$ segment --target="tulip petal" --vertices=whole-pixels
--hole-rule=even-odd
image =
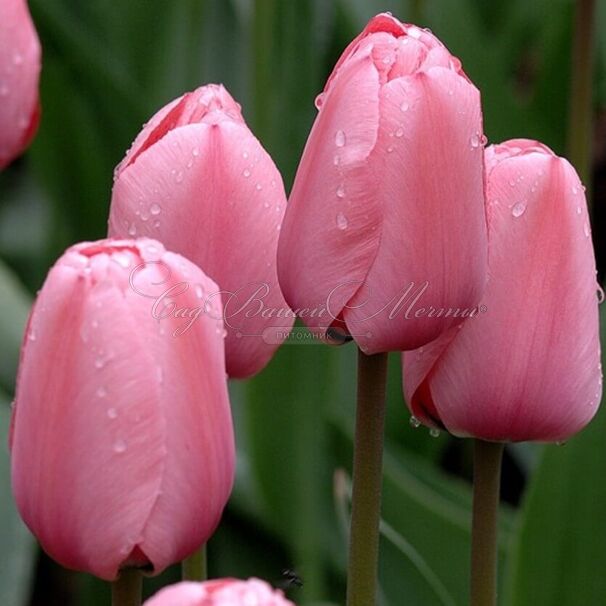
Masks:
[[[566,439],[586,425],[596,412],[601,393],[601,379],[595,270],[587,211],[581,185],[571,165],[535,142],[514,141],[488,150],[487,156],[488,175],[489,265],[490,277],[483,301],[487,311],[467,321],[430,369],[422,382],[417,368],[413,370],[415,388],[411,404],[413,411],[423,406],[424,394],[429,394],[443,424],[455,435],[471,435],[489,440],[525,440],[558,441]],[[405,360],[405,371],[418,364],[413,353]]]
[[[198,264],[220,285],[225,306],[227,368],[231,377],[248,377],[265,366],[284,337],[289,332],[294,320],[280,291],[273,253],[276,249],[280,226],[285,210],[285,193],[280,175],[270,157],[241,120],[226,119],[222,112],[216,111],[202,123],[191,124],[169,131],[150,148],[139,155],[134,162],[121,169],[114,186],[109,226],[109,236],[142,235],[157,238],[168,248],[179,252]],[[276,339],[278,333],[285,335]]]
[[[215,320],[202,315],[193,329],[175,338],[173,332],[183,320],[173,317],[159,321],[152,316],[152,300],[129,286],[128,273],[144,261],[144,282],[158,284],[166,278],[165,268],[152,257],[164,253],[158,243],[98,243],[75,246],[53,267],[33,309],[18,379],[12,446],[13,491],[22,516],[50,555],[65,566],[88,571],[109,581],[115,578],[121,565],[135,553],[157,572],[193,550],[211,534],[232,484],[233,442],[223,363],[223,342]],[[211,291],[217,287],[194,265],[183,259],[178,262],[188,269],[188,279]],[[164,254],[162,264],[174,265],[174,257]],[[188,296],[192,306],[197,299],[193,291]],[[208,400],[192,401],[201,392]]]
[[[0,4],[0,170],[9,163],[26,148],[36,131],[39,117],[38,94],[38,86],[41,50],[39,41],[25,0],[3,0]]]
[[[344,309],[344,318],[351,333],[361,335],[355,340],[369,352],[414,349],[438,337],[440,333],[462,320],[461,314],[472,309],[479,301],[485,282],[486,221],[484,207],[480,101],[477,89],[453,71],[435,66],[428,71],[390,81],[381,90],[381,122],[378,140],[370,160],[370,168],[382,185],[377,194],[384,214],[381,245],[364,284]]]
[[[328,92],[308,140],[295,180],[278,247],[278,273],[285,298],[294,310],[328,308],[326,313],[305,317],[306,324],[312,328],[327,328],[339,315],[342,309],[363,281],[376,255],[381,235],[381,211],[377,195],[377,180],[369,166],[368,159],[376,143],[379,118],[379,76],[372,57],[372,48],[368,47],[342,66],[332,87]],[[302,233],[315,237],[300,237]]]

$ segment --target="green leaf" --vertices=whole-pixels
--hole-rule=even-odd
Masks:
[[[0,308],[3,312],[0,316],[0,358],[0,386],[8,392],[12,394],[18,364],[21,342],[31,302],[30,297],[18,279],[6,265],[0,261]]]
[[[5,452],[0,457],[0,535],[2,539],[2,547],[0,551],[0,604],[15,606],[24,606],[28,603],[30,590],[30,583],[32,576],[37,552],[34,540],[19,517],[14,504],[11,490],[10,475],[10,461],[6,451],[8,440],[8,430],[10,423],[10,412],[8,396],[0,392],[0,443]]]
[[[606,593],[606,577],[602,572],[606,567],[606,424],[606,409],[603,402],[602,407],[588,428],[563,446],[550,445],[545,448],[542,459],[529,487],[521,520],[513,547],[506,588],[505,603],[509,606],[572,606],[602,604]],[[606,336],[606,308],[602,308],[602,342]]]

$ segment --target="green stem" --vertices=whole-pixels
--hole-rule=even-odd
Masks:
[[[188,581],[203,581],[208,578],[207,571],[207,562],[206,545],[203,545],[202,547],[182,562],[182,579]]]
[[[474,441],[474,475],[471,564],[471,581],[470,606],[497,606],[497,529],[502,455],[504,450],[504,444],[479,440]]]
[[[118,579],[111,584],[112,592],[112,606],[140,606],[142,599],[142,576],[138,569],[131,568],[122,570],[119,575]]]
[[[354,451],[352,509],[347,587],[347,606],[374,606],[376,602],[382,473],[382,463],[385,416],[385,389],[387,369],[387,353],[368,356],[359,351],[358,358],[358,387]]]
[[[568,153],[569,159],[579,173],[582,180],[590,192],[593,125],[593,90],[595,19],[595,0],[577,0],[576,3],[572,52],[571,81],[568,135]]]

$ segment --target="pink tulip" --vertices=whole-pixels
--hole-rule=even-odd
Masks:
[[[168,252],[157,241],[142,239],[135,241],[109,240],[79,244],[67,250],[50,272],[31,313],[21,355],[11,438],[13,490],[20,514],[50,556],[66,567],[86,571],[112,581],[122,566],[149,566],[155,574],[192,553],[213,534],[229,495],[234,475],[234,443],[225,375],[221,303],[215,298],[207,302],[203,294],[215,291],[216,285],[197,267],[179,255]]]
[[[402,23],[388,14],[377,15],[344,52],[316,103],[319,109],[296,176],[279,243],[278,268],[280,283],[288,303],[312,329],[324,331],[329,326],[344,328],[367,353],[415,348],[437,337],[444,330],[463,319],[453,313],[439,317],[428,315],[430,308],[459,310],[460,314],[478,303],[485,283],[486,229],[483,196],[482,148],[484,143],[479,92],[465,76],[457,59],[430,32]],[[311,316],[306,310],[324,308],[327,313]]]
[[[109,223],[109,232],[111,236],[143,235],[157,238],[169,248],[186,256],[203,268],[222,290],[225,309],[227,370],[231,377],[244,377],[255,374],[265,366],[292,325],[294,317],[288,308],[278,286],[275,260],[278,237],[286,202],[281,177],[272,160],[245,124],[239,106],[222,86],[208,85],[177,99],[159,111],[144,128],[117,169]]]
[[[584,427],[594,415],[599,404],[602,388],[595,267],[585,195],[577,174],[569,163],[536,141],[514,140],[486,149],[486,160],[489,237],[489,280],[480,313],[426,347],[404,355],[405,391],[412,414],[425,424],[446,427],[452,434],[498,441],[563,441]]]
[[[1,0],[0,5],[0,169],[4,168],[28,146],[36,131],[39,118],[38,85],[41,56],[40,44],[25,0]]]
[[[153,597],[146,601],[144,606],[295,606],[292,602],[286,599],[281,591],[275,590],[265,582],[258,579],[251,578],[247,582],[234,579],[218,579],[202,583],[184,582],[163,589]]]

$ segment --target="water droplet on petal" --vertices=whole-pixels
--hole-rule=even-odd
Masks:
[[[24,59],[22,54],[18,52],[15,52],[13,56],[13,61],[14,65],[20,65],[22,64]]]
[[[394,151],[394,147],[393,146],[390,146],[387,148],[387,152],[390,153]]]
[[[125,452],[127,448],[127,445],[125,441],[121,439],[118,439],[114,444],[113,448],[114,452],[120,454]]]
[[[132,237],[136,236],[137,232],[137,229],[135,224],[133,222],[128,229],[128,234]]]
[[[417,429],[421,424],[421,423],[414,415],[412,416],[411,416],[409,421],[412,428]]]
[[[338,130],[335,135],[335,145],[338,147],[343,147],[345,144],[346,140],[346,136],[343,130]]]
[[[409,107],[409,103],[406,101],[405,101],[400,105],[400,109],[403,113],[404,112],[408,111]]]
[[[107,395],[107,391],[105,387],[101,386],[96,390],[96,396],[100,398],[105,398]]]
[[[334,166],[338,166],[340,163],[340,157],[337,155],[335,155],[333,159],[333,162]]]
[[[160,205],[156,203],[153,203],[149,208],[150,213],[155,216],[159,215],[161,213],[161,209],[162,210]]]
[[[243,176],[246,178],[250,177],[251,173],[249,169],[245,169],[243,172]]]
[[[412,37],[412,38],[417,39],[421,38],[422,34],[421,30],[415,26],[412,26],[408,28],[407,34]]]
[[[590,227],[588,223],[585,223],[584,226],[584,233],[585,237],[589,237],[591,232],[590,229]]]
[[[577,206],[576,209],[576,211],[577,215],[581,215],[582,214],[582,210],[581,206]]]
[[[97,358],[94,363],[95,368],[100,369],[104,367],[105,363],[105,361],[101,358]]]
[[[573,195],[577,195],[579,191],[578,187],[574,186],[572,188],[572,193]]]
[[[108,418],[113,420],[117,418],[118,414],[118,413],[116,409],[112,407],[107,410],[107,414],[106,412]]]
[[[257,183],[255,187],[257,191],[261,191],[262,189],[262,185],[259,183]]]
[[[403,128],[398,128],[395,133],[395,136],[399,138],[403,136],[404,132]]]
[[[480,134],[477,132],[470,137],[470,144],[472,149],[476,149],[480,147],[481,143],[481,138]]]
[[[606,297],[605,293],[603,289],[599,284],[597,290],[597,295],[598,303],[601,304],[603,303]]]
[[[432,428],[429,430],[429,434],[432,438],[436,438],[440,436],[440,430],[436,428]]]
[[[343,185],[341,185],[337,188],[336,193],[337,197],[340,198],[344,198],[346,194],[345,189]]]
[[[32,341],[36,341],[36,334],[34,330],[33,329],[29,332],[28,336],[28,340],[34,342]]]
[[[336,222],[338,229],[343,230],[347,229],[348,225],[348,221],[344,214],[341,212],[339,212],[336,217]]]
[[[523,215],[526,210],[526,204],[522,202],[519,202],[514,205],[512,209],[512,213],[513,217],[517,218]]]
[[[183,171],[179,170],[180,171],[174,171],[174,179],[177,184],[180,184],[183,180]]]
[[[202,299],[204,295],[204,289],[202,285],[201,284],[197,284],[195,287],[195,292],[196,296],[198,299]]]
[[[194,147],[191,152],[194,157],[200,156],[199,155],[200,151],[198,147]]]

